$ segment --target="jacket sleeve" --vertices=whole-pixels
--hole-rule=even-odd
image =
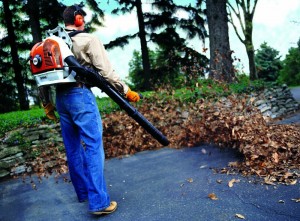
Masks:
[[[116,89],[122,93],[126,94],[129,88],[120,78],[119,76],[114,70],[110,62],[106,51],[103,45],[99,39],[95,36],[94,35],[91,39],[91,40],[87,46],[87,51],[86,51],[91,61],[91,62],[96,70],[101,73],[103,77],[113,85]]]

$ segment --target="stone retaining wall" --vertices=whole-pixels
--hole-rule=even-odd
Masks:
[[[0,178],[5,177],[11,175],[17,175],[22,173],[31,169],[26,167],[24,163],[25,163],[27,157],[25,153],[24,148],[29,148],[34,149],[39,146],[47,148],[50,143],[53,145],[62,145],[62,139],[60,133],[60,124],[52,124],[50,125],[41,125],[35,128],[21,128],[7,133],[5,137],[1,140],[0,147]]]
[[[5,138],[2,139],[0,143],[0,178],[11,175],[16,175],[31,169],[26,167],[24,163],[26,159],[24,148],[24,143],[27,147],[29,146],[33,149],[38,146],[45,146],[45,148],[51,143],[55,145],[63,145],[60,133],[60,128],[59,124],[50,125],[42,125],[36,128],[22,128],[10,132],[6,134]],[[289,88],[285,85],[273,88],[259,93],[251,94],[254,99],[253,104],[260,109],[263,115],[274,118],[293,113],[299,109],[299,104],[293,97]]]
[[[284,115],[291,114],[298,110],[300,108],[299,104],[294,98],[290,90],[287,86],[288,85],[284,85],[280,86],[274,87],[270,89],[266,89],[263,91],[259,93],[253,93],[252,95],[254,98],[253,104],[261,111],[264,116],[267,116],[272,118],[276,118],[280,117]]]

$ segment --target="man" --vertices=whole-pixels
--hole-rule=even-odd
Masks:
[[[62,134],[67,156],[70,175],[72,182],[78,198],[79,202],[89,201],[89,211],[93,214],[99,215],[112,213],[117,209],[117,202],[111,201],[107,190],[104,175],[104,160],[105,156],[103,148],[102,137],[102,122],[95,98],[88,85],[78,82],[58,85],[56,91],[56,107],[59,114]],[[117,90],[126,95],[127,99],[132,102],[137,102],[140,98],[138,94],[130,89],[119,77],[114,71],[110,63],[105,50],[101,42],[93,35],[84,32],[84,16],[87,14],[77,4],[66,8],[63,14],[66,30],[70,35],[73,43],[72,52],[81,65],[95,70],[102,74]],[[52,111],[47,111],[50,116]]]

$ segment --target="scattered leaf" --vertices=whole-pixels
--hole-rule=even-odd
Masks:
[[[209,196],[208,197],[212,200],[218,200],[218,198],[215,193],[211,193],[207,195]]]
[[[228,184],[228,185],[230,188],[234,186],[232,185],[235,183],[237,183],[241,181],[237,179],[233,179],[229,181]]]
[[[234,162],[229,162],[228,165],[230,167],[236,167],[240,164],[236,161]]]
[[[216,181],[218,184],[221,184],[223,181],[219,179]]]
[[[193,178],[191,178],[187,179],[188,182],[191,183],[193,182]]]
[[[275,163],[278,163],[279,161],[279,156],[277,152],[274,152],[272,155],[273,158]]]
[[[32,189],[37,190],[36,184],[33,182],[31,183]]]
[[[245,219],[245,217],[243,215],[239,214],[235,214],[235,218],[236,217],[240,219]]]

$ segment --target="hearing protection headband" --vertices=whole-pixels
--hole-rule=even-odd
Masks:
[[[75,4],[74,6],[76,10],[75,12],[74,10],[74,17],[79,14],[80,15],[85,16],[86,14],[79,5]]]

